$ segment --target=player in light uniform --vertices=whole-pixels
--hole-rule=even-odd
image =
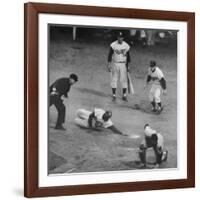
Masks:
[[[143,167],[146,167],[146,152],[148,148],[153,148],[155,154],[156,160],[155,166],[158,167],[163,162],[167,160],[168,152],[166,149],[164,152],[164,140],[163,136],[159,133],[157,133],[157,131],[152,129],[149,124],[145,124],[144,129],[145,137],[143,141],[141,143],[139,149],[139,156]]]
[[[117,40],[112,43],[111,42],[108,58],[108,63],[107,67],[109,72],[111,72],[111,86],[112,90],[113,100],[114,102],[116,99],[116,91],[118,79],[119,78],[121,85],[123,89],[123,95],[122,99],[125,101],[127,101],[127,93],[126,95],[127,89],[127,71],[129,71],[129,67],[128,65],[130,62],[130,56],[129,52],[130,46],[124,41],[123,40],[124,38],[122,32],[119,32],[117,39]]]
[[[76,114],[77,116],[75,120],[76,125],[77,125],[84,128],[88,128],[95,129],[104,128],[108,129],[117,134],[118,134],[126,136],[128,135],[124,134],[116,128],[111,120],[112,115],[112,111],[106,111],[102,109],[98,108],[94,108],[93,112],[89,111],[85,109],[78,109]]]
[[[150,61],[150,66],[148,70],[148,73],[145,86],[143,87],[146,88],[146,85],[151,81],[153,82],[149,93],[149,98],[152,105],[153,106],[152,109],[153,112],[161,112],[163,108],[161,102],[161,93],[166,94],[166,81],[162,72],[159,67],[156,66],[156,62],[154,61]]]

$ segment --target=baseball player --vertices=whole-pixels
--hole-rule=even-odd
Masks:
[[[139,148],[139,157],[141,161],[143,167],[146,167],[146,152],[148,148],[153,148],[155,154],[156,160],[156,162],[155,167],[159,167],[161,163],[167,160],[168,152],[169,151],[164,151],[164,139],[162,135],[151,128],[149,124],[145,124],[144,129],[145,138],[144,139],[140,145]]]
[[[118,79],[119,78],[121,85],[123,89],[123,95],[122,100],[127,101],[127,93],[126,95],[127,89],[127,71],[129,71],[130,56],[129,51],[130,47],[124,40],[123,41],[124,37],[122,33],[123,32],[119,32],[118,37],[117,35],[117,40],[112,43],[111,42],[108,58],[108,63],[107,68],[111,75],[111,79],[112,97],[113,101],[117,100],[116,99],[116,91]]]
[[[160,113],[163,109],[161,102],[161,94],[166,94],[166,81],[163,74],[161,70],[156,64],[156,62],[152,60],[151,62],[150,60],[150,66],[148,70],[148,73],[145,86],[144,85],[144,89],[145,89],[149,82],[152,81],[152,85],[149,94],[149,98],[152,105],[152,111]]]
[[[58,116],[56,124],[55,129],[65,130],[65,127],[64,129],[63,124],[65,121],[65,115],[66,109],[64,104],[63,103],[63,98],[68,98],[68,92],[69,92],[71,87],[74,83],[78,81],[78,76],[75,74],[70,74],[70,76],[65,78],[61,78],[55,81],[50,87],[50,102],[49,106],[51,107],[53,105],[55,106],[58,112]]]
[[[105,128],[110,130],[114,133],[122,135],[126,135],[116,128],[111,120],[112,115],[112,111],[106,111],[100,108],[94,108],[94,109],[92,112],[85,109],[78,109],[76,114],[77,116],[75,120],[75,123],[79,126],[85,128],[97,129],[101,128]]]

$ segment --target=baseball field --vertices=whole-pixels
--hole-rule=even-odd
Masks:
[[[57,110],[52,106],[49,110],[49,139],[48,166],[50,174],[63,173],[94,172],[108,171],[129,170],[138,169],[138,148],[144,136],[143,129],[144,125],[148,123],[155,129],[163,135],[165,140],[165,148],[169,151],[168,160],[159,167],[164,168],[177,168],[177,64],[177,53],[176,40],[165,41],[150,47],[145,48],[138,44],[131,46],[130,52],[131,60],[131,76],[135,91],[135,95],[128,95],[128,102],[121,101],[121,88],[117,89],[117,101],[112,103],[110,83],[110,75],[106,68],[108,52],[111,39],[97,34],[85,35],[77,35],[77,39],[73,42],[71,32],[67,31],[54,31],[50,41],[49,50],[49,84],[53,83],[56,79],[67,76],[71,73],[75,73],[79,76],[79,80],[71,89],[65,102],[66,108],[66,131],[60,131],[54,129],[57,117]],[[114,134],[108,130],[98,131],[89,130],[81,128],[75,125],[74,121],[77,109],[82,108],[93,110],[94,107],[112,110],[113,113],[112,120],[115,126],[123,132],[129,135],[129,137]],[[145,90],[143,88],[150,60],[155,59],[157,63],[162,70],[165,76],[167,83],[167,95],[162,97],[164,109],[160,115],[151,112],[151,106],[148,99],[149,87]],[[147,158],[150,167],[155,158],[152,150],[149,150],[147,154]]]

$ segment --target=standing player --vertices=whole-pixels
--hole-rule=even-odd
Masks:
[[[159,67],[156,66],[156,62],[154,61],[150,61],[150,66],[148,70],[148,73],[145,86],[143,87],[146,88],[146,85],[151,81],[153,82],[149,93],[149,98],[152,105],[152,111],[160,113],[163,109],[161,102],[161,97],[160,97],[162,93],[165,94],[166,94],[166,81],[162,72]]]
[[[68,98],[68,92],[69,92],[71,87],[74,83],[78,81],[78,76],[75,74],[70,74],[69,78],[67,77],[65,78],[61,78],[55,81],[50,87],[50,102],[49,106],[51,107],[53,105],[55,106],[58,112],[58,116],[56,124],[55,129],[65,130],[65,127],[64,129],[63,124],[65,121],[65,111],[66,109],[64,104],[63,103],[63,97]]]
[[[117,40],[112,43],[111,42],[108,58],[108,63],[107,67],[109,72],[111,72],[111,84],[113,101],[117,100],[116,99],[116,91],[118,79],[119,77],[121,85],[123,89],[123,95],[122,100],[127,101],[127,93],[126,95],[127,89],[127,71],[129,71],[130,56],[129,51],[130,47],[124,40],[123,42],[124,37],[122,33],[123,32],[119,32],[118,37],[117,35]]]
[[[106,111],[100,108],[94,108],[93,112],[89,111],[85,109],[78,109],[76,114],[77,116],[75,120],[75,123],[79,126],[85,128],[96,129],[101,128],[105,128],[111,130],[113,133],[122,135],[126,136],[126,135],[116,128],[111,120],[112,115],[112,111]]]
[[[155,166],[158,167],[163,162],[167,160],[168,152],[169,151],[164,151],[164,140],[163,136],[159,133],[158,133],[149,126],[149,124],[146,124],[144,127],[145,138],[144,139],[140,145],[139,150],[139,154],[140,160],[142,164],[142,167],[146,167],[146,152],[148,148],[153,148],[155,155],[156,159],[156,163]]]

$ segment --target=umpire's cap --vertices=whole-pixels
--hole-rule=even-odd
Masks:
[[[150,67],[152,67],[156,66],[156,62],[153,60],[151,60],[150,63]]]
[[[78,76],[76,74],[72,73],[72,75],[71,73],[69,77],[75,81],[76,83],[78,80]]]

